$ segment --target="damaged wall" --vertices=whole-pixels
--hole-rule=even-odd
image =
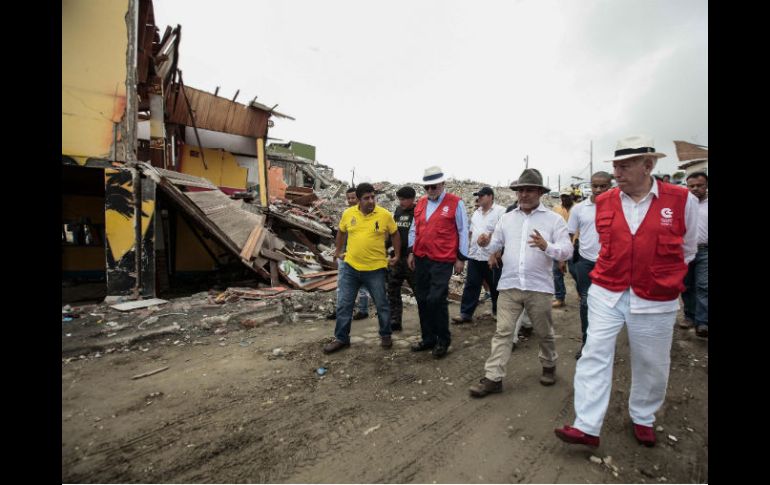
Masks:
[[[136,284],[136,246],[134,192],[132,176],[134,171],[129,169],[106,169],[105,174],[105,224],[106,244],[107,290],[109,295],[126,295],[131,294]],[[154,296],[154,231],[155,201],[155,184],[149,178],[141,181],[141,223],[142,245],[142,283],[141,294],[145,296]]]
[[[113,159],[113,143],[116,137],[116,126],[123,117],[126,105],[126,54],[128,47],[128,35],[125,17],[129,4],[128,0],[118,0],[106,2],[96,2],[85,0],[65,0],[62,4],[62,154],[71,158],[81,165],[85,165],[88,158]]]
[[[198,147],[194,145],[183,145],[181,149],[180,166],[180,172],[207,179],[226,193],[230,194],[236,192],[245,190],[248,182],[248,169],[241,167],[233,154],[224,150],[203,148],[206,165],[205,167]]]

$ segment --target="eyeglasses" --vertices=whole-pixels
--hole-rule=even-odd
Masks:
[[[438,186],[440,184],[433,184],[431,185],[424,185],[424,188],[427,190],[435,190]]]

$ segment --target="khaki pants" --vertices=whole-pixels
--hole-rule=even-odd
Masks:
[[[498,309],[496,331],[491,342],[491,353],[485,364],[485,374],[487,379],[494,381],[499,381],[506,376],[506,367],[511,355],[516,324],[521,312],[525,309],[532,322],[535,334],[538,335],[540,348],[539,357],[543,367],[549,368],[555,366],[558,355],[555,349],[555,344],[551,311],[553,295],[549,293],[511,289],[507,289],[499,291],[498,302]]]

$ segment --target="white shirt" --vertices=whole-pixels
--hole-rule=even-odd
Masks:
[[[697,244],[708,244],[708,197],[702,201],[699,201],[698,206],[699,215],[698,216],[698,231]]]
[[[598,234],[595,227],[596,205],[590,198],[590,197],[572,207],[567,225],[569,234],[579,233],[579,253],[581,257],[594,262],[597,260],[600,247]]]
[[[632,288],[619,292],[614,292],[597,285],[591,285],[589,291],[595,297],[605,299],[613,308],[625,291],[630,291],[630,313],[665,313],[679,310],[679,297],[669,301],[655,301],[644,299],[636,295]],[[658,185],[653,178],[652,190],[637,203],[628,195],[620,190],[620,197],[624,215],[632,234],[635,234],[647,213],[651,204],[653,197],[658,197]],[[688,192],[685,210],[685,224],[686,230],[683,243],[684,262],[688,263],[695,257],[697,250],[698,218],[698,199],[693,194]]]
[[[504,247],[502,275],[497,286],[498,290],[513,288],[554,294],[553,269],[553,260],[564,261],[571,257],[573,250],[564,218],[541,204],[527,215],[519,207],[501,217],[494,231],[488,249],[492,254]],[[530,247],[529,241],[536,228],[548,244],[544,252],[537,247]]]
[[[505,212],[505,208],[497,204],[493,204],[485,215],[480,207],[472,214],[470,227],[471,235],[471,239],[468,252],[468,257],[478,261],[488,261],[489,257],[493,253],[488,250],[488,247],[480,247],[477,241],[479,236],[483,234],[487,234],[491,235],[494,231],[497,224],[500,219]]]

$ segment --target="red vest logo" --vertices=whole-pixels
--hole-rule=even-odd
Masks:
[[[664,208],[660,210],[661,218],[661,225],[672,225],[673,221],[673,212],[671,208]]]

